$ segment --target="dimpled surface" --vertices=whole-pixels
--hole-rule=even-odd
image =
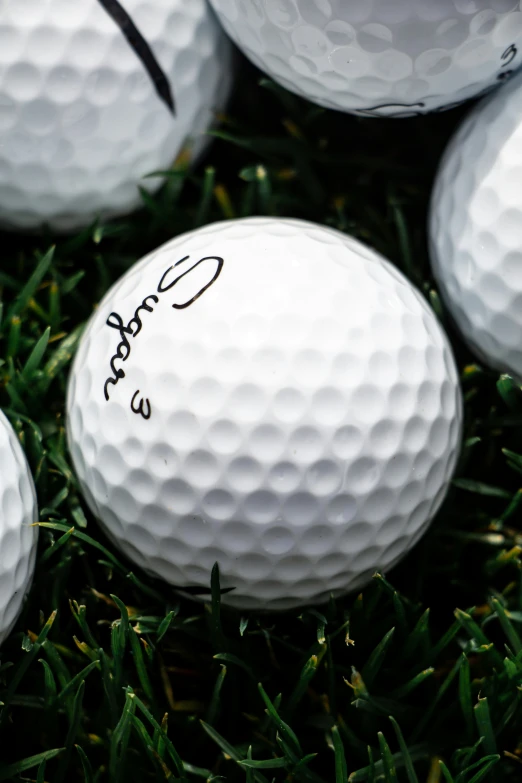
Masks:
[[[69,444],[77,473],[89,506],[124,553],[150,573],[181,587],[209,584],[213,563],[220,562],[222,586],[236,588],[223,599],[236,607],[280,609],[326,600],[330,591],[338,595],[363,585],[378,568],[388,569],[419,539],[443,498],[454,466],[460,440],[461,402],[455,365],[445,335],[423,298],[397,270],[371,250],[337,231],[295,220],[252,218],[211,225],[173,240],[134,266],[105,297],[85,332],[71,374],[67,403]],[[172,287],[158,294],[162,275]]]
[[[457,325],[471,348],[485,363],[522,381],[522,207],[522,74],[518,74],[508,84],[476,107],[466,119],[449,145],[440,166],[432,199],[430,221],[430,245],[433,270],[445,301]]]
[[[96,216],[109,217],[130,211],[141,203],[138,184],[152,191],[161,185],[161,178],[141,179],[152,172],[168,169],[185,144],[195,154],[201,147],[201,138],[227,97],[231,74],[230,45],[204,0],[118,0],[150,48],[165,76],[175,100],[175,117],[158,95],[148,71],[100,0],[1,0],[0,5],[0,223],[7,227],[34,228],[45,222],[57,229],[70,230],[91,222]]]
[[[33,574],[37,539],[37,529],[30,526],[38,519],[35,488],[22,448],[9,422],[0,410],[0,645],[5,640],[16,620],[21,609],[24,598],[30,586]]]
[[[460,102],[494,84],[520,63],[520,42],[522,38],[522,16],[520,0],[211,0],[225,28],[236,43],[255,64],[288,89],[329,108],[358,113],[399,116],[430,111]]]

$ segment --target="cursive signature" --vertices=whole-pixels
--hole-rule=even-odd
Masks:
[[[183,301],[176,301],[171,304],[172,309],[183,310],[192,305],[215,283],[222,271],[224,260],[218,256],[207,256],[195,262],[187,268],[183,265],[191,259],[188,254],[163,272],[154,292],[147,295],[135,310],[134,315],[126,324],[120,314],[114,311],[109,314],[105,323],[119,334],[120,340],[110,360],[110,374],[106,379],[104,385],[104,397],[109,402],[111,389],[116,386],[125,376],[124,364],[131,354],[133,343],[144,327],[144,316],[153,313],[162,296],[168,292],[176,293],[175,288],[179,282],[192,273],[197,267],[207,262],[216,262],[215,270],[209,280],[187,299]],[[133,412],[140,415],[145,419],[149,419],[152,412],[150,401],[146,398],[136,402],[141,391],[137,390],[132,398],[131,405]]]

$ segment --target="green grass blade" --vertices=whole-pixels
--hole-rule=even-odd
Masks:
[[[472,697],[471,690],[470,667],[467,657],[463,652],[462,657],[462,664],[459,673],[459,696],[461,708],[467,728],[468,737],[470,740],[474,733],[474,719]]]
[[[29,381],[38,369],[41,363],[49,342],[51,331],[49,326],[34,347],[21,372],[21,378],[26,381]]]
[[[226,650],[226,644],[221,621],[221,594],[219,564],[215,563],[212,570],[211,577],[211,633],[215,650],[222,652]]]
[[[170,611],[163,619],[158,628],[157,635],[157,642],[159,643],[164,637],[168,632],[172,623],[175,619],[179,611],[179,605],[178,608]]]
[[[434,699],[431,704],[425,711],[422,719],[418,722],[417,726],[412,735],[412,739],[416,740],[421,735],[425,728],[430,722],[435,711],[443,698],[448,691],[452,683],[459,671],[462,664],[462,658],[459,657],[440,687]]]
[[[69,723],[69,727],[65,742],[65,749],[63,754],[53,783],[60,783],[67,778],[70,760],[75,741],[80,728],[82,717],[83,698],[85,690],[85,679],[80,684],[76,692],[74,699]]]
[[[477,703],[474,708],[474,712],[479,736],[483,737],[483,747],[487,754],[492,755],[497,753],[496,740],[492,725],[488,702],[488,700],[485,696],[484,698],[479,698]]]
[[[117,783],[125,777],[126,756],[132,725],[132,717],[135,715],[136,705],[134,694],[127,692],[125,702],[121,717],[112,734],[110,745],[110,755],[109,768],[112,780]]]
[[[36,783],[45,783],[45,772],[47,760],[45,758],[40,764],[38,770],[36,781]]]
[[[454,479],[452,483],[458,488],[474,493],[485,496],[502,498],[507,499],[511,499],[511,493],[504,489],[486,484],[483,482],[462,478],[460,479]]]
[[[395,732],[403,758],[404,766],[409,783],[419,783],[413,764],[410,752],[407,746],[400,728],[394,717],[390,716],[389,717]]]
[[[211,726],[202,721],[201,720],[201,726],[208,735],[222,751],[229,758],[238,763],[244,760],[243,755],[236,750],[228,741]],[[259,783],[268,783],[267,779],[259,771],[255,770],[254,772],[255,780]]]
[[[10,680],[10,683],[6,693],[3,698],[2,710],[0,714],[0,726],[4,723],[7,718],[11,700],[25,674],[38,654],[50,631],[56,618],[57,613],[55,610],[46,622],[42,630],[30,650],[18,666],[16,671]]]
[[[477,645],[490,648],[489,653],[496,664],[500,667],[502,667],[503,663],[502,657],[495,648],[482,630],[472,618],[470,614],[459,609],[454,612],[457,620],[466,631],[470,637],[475,641]]]
[[[212,726],[215,722],[220,709],[221,692],[225,679],[227,673],[227,669],[225,665],[221,665],[220,671],[217,677],[215,685],[212,693],[212,697],[206,715],[206,724]]]
[[[522,650],[522,642],[519,635],[510,619],[509,614],[499,601],[495,597],[491,601],[492,608],[499,620],[503,630],[508,640],[510,646],[517,656]]]
[[[395,700],[402,700],[410,693],[427,680],[432,678],[435,669],[430,667],[416,675],[409,681],[392,692],[391,696]]]
[[[338,727],[334,726],[332,730],[332,735],[335,758],[335,783],[347,783],[348,775],[346,757],[343,743],[339,733]]]
[[[175,766],[176,772],[179,778],[184,778],[185,775],[183,763],[173,744],[161,727],[140,699],[134,694],[136,705],[154,729],[161,735],[168,753]]]
[[[249,666],[237,656],[230,653],[220,653],[213,656],[214,660],[221,661],[225,663],[231,664],[240,668],[246,673],[253,682],[257,682],[257,679]]]
[[[14,763],[13,764],[0,766],[0,781],[8,781],[33,768],[56,757],[63,752],[64,748],[60,748],[43,752]]]
[[[300,703],[317,671],[320,660],[317,655],[313,655],[310,659],[308,659],[300,673],[298,681],[294,689],[290,695],[287,702],[286,708],[289,713],[294,711],[299,703]]]
[[[6,314],[6,320],[10,321],[16,316],[20,316],[26,308],[31,298],[35,295],[36,291],[49,269],[53,260],[54,252],[54,246],[45,255],[41,257],[35,269],[9,308]]]
[[[133,628],[131,627],[129,632],[130,644],[133,656],[135,666],[142,689],[149,701],[153,702],[155,697],[154,692],[147,669],[140,638]]]
[[[258,761],[246,759],[239,761],[239,765],[253,769],[279,769],[287,767],[287,762],[285,758],[273,758],[275,759],[261,760]]]
[[[45,699],[48,710],[53,707],[55,703],[57,694],[57,687],[54,675],[48,663],[43,659],[39,659],[39,661],[42,665],[44,669],[44,679]]]
[[[77,744],[76,746],[75,746],[81,761],[83,771],[84,779],[84,783],[95,783],[94,775],[91,764],[85,752],[81,746]]]
[[[455,783],[455,780],[451,774],[449,770],[443,761],[439,761],[440,768],[444,776],[446,783]]]
[[[100,669],[99,661],[93,661],[69,680],[60,692],[57,699],[58,703],[63,703],[70,694],[77,689],[80,683],[85,681],[91,672],[96,669]]]
[[[404,647],[403,654],[405,658],[410,658],[419,647],[424,654],[429,645],[429,631],[428,633],[430,612],[428,607],[421,616],[415,626],[415,627],[409,636]]]
[[[261,684],[258,684],[258,688],[268,712],[282,739],[286,744],[294,755],[299,759],[302,755],[302,751],[297,737],[291,728],[280,717],[277,711],[264,690]]]
[[[486,762],[485,766],[474,775],[469,781],[469,783],[478,783],[486,777],[489,773],[493,767],[497,765],[500,759],[500,756],[496,756],[496,757]]]
[[[391,644],[395,630],[395,628],[391,628],[385,635],[381,641],[373,651],[370,656],[367,662],[364,666],[361,673],[363,680],[368,690],[372,687],[374,681],[380,670],[387,652]]]
[[[394,783],[397,779],[397,773],[391,752],[387,742],[382,732],[378,732],[378,737],[380,750],[385,783]]]

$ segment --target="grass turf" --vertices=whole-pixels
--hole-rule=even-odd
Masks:
[[[259,73],[245,64],[233,101],[206,160],[194,172],[174,171],[158,197],[146,197],[142,213],[71,237],[2,235],[0,339],[0,402],[18,430],[36,478],[42,523],[36,579],[23,615],[1,653],[0,780],[135,782],[219,779],[249,783],[377,781],[468,783],[521,780],[522,602],[520,516],[522,457],[522,394],[512,381],[477,366],[448,324],[461,371],[466,405],[465,444],[455,484],[432,530],[397,569],[375,579],[362,593],[320,608],[274,616],[245,616],[219,609],[219,573],[213,573],[213,602],[208,608],[180,599],[167,587],[132,572],[102,536],[77,491],[64,439],[64,397],[68,368],[84,322],[107,287],[141,255],[179,232],[219,219],[254,214],[297,216],[332,225],[362,239],[392,260],[418,285],[446,323],[430,274],[426,250],[425,221],[430,188],[440,153],[465,109],[404,121],[357,119],[319,109],[266,82],[254,89]]]

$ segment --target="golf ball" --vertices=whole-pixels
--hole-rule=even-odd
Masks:
[[[70,376],[67,405],[67,434],[73,462],[88,504],[116,545],[144,570],[179,587],[209,586],[212,564],[219,562],[222,588],[232,588],[222,600],[239,608],[280,609],[321,602],[364,585],[378,569],[389,569],[422,535],[445,495],[460,445],[461,400],[456,369],[448,341],[426,301],[395,268],[369,248],[335,230],[291,219],[251,218],[214,224],[172,240],[136,265],[107,293],[85,331]]]
[[[522,172],[522,74],[517,74],[508,84],[477,106],[466,119],[450,143],[441,163],[432,197],[429,231],[432,267],[443,297],[453,318],[470,347],[485,363],[522,381],[522,236],[520,227],[522,219],[522,191],[520,187]]]
[[[27,462],[19,441],[6,417],[0,410],[0,644],[2,644],[10,632],[21,610],[23,601],[32,581],[36,551],[37,529],[31,525],[38,520],[36,497],[34,485]]]
[[[99,216],[105,218],[126,213],[142,203],[138,186],[154,192],[162,183],[162,176],[144,179],[146,175],[167,170],[183,149],[188,160],[201,150],[203,136],[226,99],[231,81],[231,47],[205,0],[5,0],[0,5],[0,226],[31,230],[45,223],[58,230],[72,230],[86,225]]]
[[[366,115],[408,116],[451,107],[503,80],[521,62],[522,16],[520,0],[210,0],[225,28],[242,51],[261,69],[286,88],[325,107]]]

